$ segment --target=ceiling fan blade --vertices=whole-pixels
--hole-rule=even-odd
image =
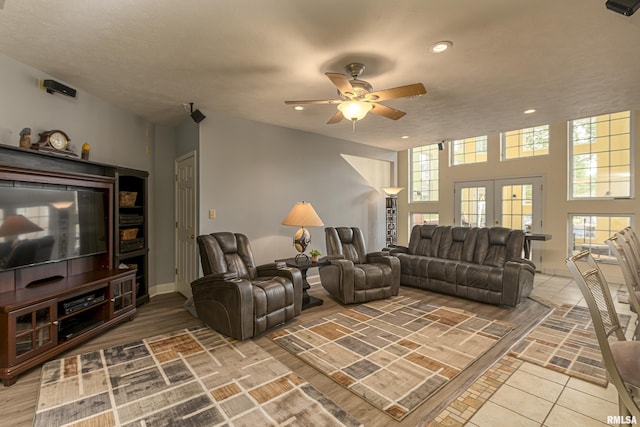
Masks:
[[[347,98],[351,98],[355,96],[356,92],[347,78],[344,74],[327,72],[326,75],[338,89],[340,93],[347,97]]]
[[[344,117],[341,111],[339,110],[337,110],[336,115],[335,113],[327,123],[328,124],[335,124],[341,122]]]
[[[397,120],[401,118],[406,115],[406,113],[381,104],[376,103],[372,103],[373,107],[371,111],[373,113],[393,120]]]
[[[303,104],[338,104],[342,101],[338,100],[294,100],[292,101],[284,101],[285,104],[292,104],[296,105]]]
[[[379,91],[372,92],[367,95],[366,98],[375,101],[380,101],[399,98],[415,96],[419,95],[426,94],[426,89],[422,83],[413,84]]]

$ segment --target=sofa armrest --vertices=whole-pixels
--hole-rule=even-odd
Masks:
[[[397,246],[391,247],[389,249],[389,254],[392,255],[400,253],[409,253],[409,248],[405,246],[395,245]]]
[[[198,318],[213,329],[224,334],[240,340],[244,340],[253,336],[254,328],[253,311],[254,307],[252,286],[251,282],[245,279],[233,278],[225,280],[219,278],[217,274],[211,274],[198,279],[191,283],[194,304]]]
[[[238,276],[237,272],[227,272],[225,273],[216,273],[205,276],[211,280],[218,280],[222,281],[236,279]]]
[[[503,292],[502,303],[514,307],[530,294],[533,288],[533,284],[535,273],[535,265],[528,260],[523,259],[517,261],[511,260],[506,262],[504,267],[503,286]]]
[[[366,258],[368,263],[378,263],[385,264],[391,266],[396,262],[399,262],[396,257],[391,256],[388,252],[384,251],[379,251],[375,252],[367,253]]]

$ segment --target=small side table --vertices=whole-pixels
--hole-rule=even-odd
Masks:
[[[547,241],[552,239],[552,235],[548,234],[528,233],[524,233],[524,258],[531,260],[531,241]]]
[[[330,264],[330,260],[320,258],[317,262],[312,262],[303,258],[289,258],[276,260],[276,262],[284,262],[289,267],[300,269],[303,282],[303,291],[302,310],[321,305],[323,304],[323,300],[312,296],[308,294],[308,289],[311,287],[307,280],[307,270],[314,267],[318,267]]]

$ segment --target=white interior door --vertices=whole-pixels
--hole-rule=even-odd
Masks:
[[[197,211],[196,200],[196,159],[195,152],[191,152],[177,159],[175,164],[176,176],[175,196],[176,204],[175,212],[176,222],[176,246],[175,250],[176,256],[176,275],[175,280],[177,291],[188,298],[192,293],[190,284],[197,276],[197,250],[195,237],[196,233],[196,215]]]

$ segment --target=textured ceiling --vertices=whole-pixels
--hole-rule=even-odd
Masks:
[[[397,0],[306,1],[300,0],[171,1],[167,0],[0,0],[0,53],[41,70],[75,88],[90,93],[155,123],[176,123],[187,116],[182,104],[192,102],[205,114],[216,111],[249,119],[396,150],[456,138],[463,138],[627,109],[640,109],[640,56],[636,50],[640,39],[640,13],[628,18],[605,9],[604,0]],[[420,97],[383,102],[408,114],[397,122],[370,114],[353,129],[350,122],[327,126],[326,122],[336,111],[333,105],[310,105],[303,111],[295,111],[283,102],[288,99],[336,99],[336,91],[324,72],[342,72],[348,62],[363,62],[367,67],[362,78],[379,90],[422,81],[429,93]],[[452,50],[438,55],[429,52],[430,44],[446,39],[454,43]],[[527,108],[536,108],[536,114],[523,115]]]

